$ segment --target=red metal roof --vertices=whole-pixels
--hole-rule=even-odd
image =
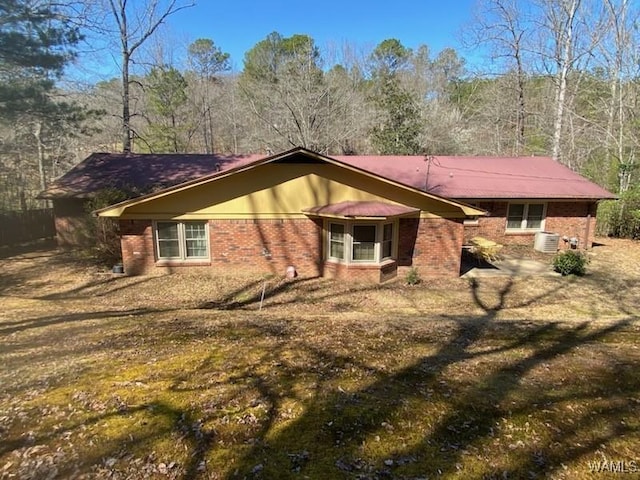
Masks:
[[[446,197],[458,199],[506,199],[510,198],[545,199],[604,199],[616,197],[601,187],[548,157],[485,157],[433,156],[430,161],[424,156],[333,156],[338,160],[395,181]]]
[[[376,201],[345,201],[338,203],[312,207],[304,210],[305,213],[321,216],[346,217],[395,217],[419,212],[419,209],[406,206]]]
[[[64,175],[53,182],[39,197],[44,198],[74,197],[85,198],[103,189],[116,188],[137,195],[153,192],[219,171],[228,170],[264,158],[264,155],[244,155],[230,156],[210,154],[136,154],[94,153],[81,162]]]
[[[338,161],[402,184],[452,199],[599,199],[616,198],[611,193],[548,157],[487,157],[435,156],[429,161],[423,156],[331,156]],[[90,156],[54,182],[41,196],[45,198],[68,197],[88,197],[95,192],[105,188],[118,188],[138,195],[155,191],[205,176],[243,166],[267,158],[260,154],[230,156],[189,154],[131,154],[97,153]]]

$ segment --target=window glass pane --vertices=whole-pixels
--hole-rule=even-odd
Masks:
[[[517,229],[522,228],[522,221],[524,213],[524,204],[510,204],[508,210],[507,228],[512,229]]]
[[[376,225],[355,225],[353,228],[353,232],[354,242],[375,242],[376,238]]]
[[[344,226],[340,223],[333,223],[329,225],[329,257],[344,260]]]
[[[383,240],[385,241],[390,240],[388,241],[392,240],[393,234],[393,224],[385,224],[383,228]]]
[[[345,226],[342,224],[338,224],[332,223],[330,226],[330,232],[331,240],[338,241],[343,241],[344,239],[344,234]]]
[[[382,256],[382,258],[388,258],[392,256],[393,227],[393,224],[385,224],[383,228]]]
[[[335,224],[330,224],[329,253],[329,257],[339,259],[344,259],[344,248],[345,226],[342,224]]]
[[[340,259],[344,259],[344,244],[335,242],[331,242],[330,249],[330,257]]]
[[[353,248],[353,255],[352,257],[354,261],[375,261],[375,242],[365,242],[355,243],[354,241]]]
[[[186,255],[187,258],[191,258],[195,257],[200,258],[207,258],[207,244],[205,223],[201,222],[190,222],[184,224],[185,233]]]
[[[186,254],[187,258],[194,257],[203,257],[201,258],[207,257],[207,249],[206,240],[202,239],[195,239],[193,240],[186,240]]]
[[[178,224],[175,222],[158,222],[156,232],[158,244],[158,258],[180,258],[180,253],[178,235]]]
[[[175,240],[158,240],[158,247],[159,251],[158,253],[160,258],[175,258],[180,257],[179,244],[177,239]]]
[[[353,242],[352,259],[355,261],[375,261],[376,229],[376,225],[355,225],[353,228]]]
[[[194,238],[205,238],[205,223],[185,223],[185,238],[189,239]]]
[[[157,222],[157,235],[158,239],[166,240],[167,239],[173,239],[178,240],[178,224],[175,222]]]
[[[528,206],[527,221],[527,229],[541,229],[542,225],[544,206],[543,204],[531,204]]]

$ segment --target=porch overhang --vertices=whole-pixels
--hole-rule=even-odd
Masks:
[[[327,218],[350,219],[376,219],[381,220],[416,215],[420,213],[420,209],[408,206],[377,201],[346,201],[337,203],[311,207],[301,210],[305,214],[311,216]]]

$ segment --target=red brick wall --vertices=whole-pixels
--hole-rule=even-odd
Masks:
[[[131,275],[183,268],[213,268],[231,272],[237,269],[285,275],[288,266],[294,266],[299,276],[325,275],[331,277],[380,282],[394,277],[399,266],[417,266],[421,275],[442,275],[455,276],[459,274],[463,229],[460,221],[441,219],[400,219],[398,262],[390,262],[382,267],[355,265],[346,266],[323,262],[322,221],[308,219],[286,220],[209,220],[210,244],[210,261],[200,262],[170,262],[156,263],[151,221],[120,220],[121,242],[125,272]]]
[[[430,276],[458,276],[460,271],[460,265],[464,231],[462,220],[437,218],[431,219],[403,218],[400,222],[399,233],[398,264],[402,267],[416,267],[421,275]]]
[[[288,266],[294,266],[300,276],[316,276],[322,274],[322,221],[309,219],[283,220],[210,220],[209,224],[212,266],[238,266],[245,269],[267,272],[279,275],[284,275]]]
[[[578,248],[591,248],[594,240],[595,234],[597,206],[596,202],[576,202],[570,203],[566,203],[549,203],[547,209],[547,218],[545,222],[545,230],[551,232],[558,233],[563,236],[579,238]],[[560,240],[560,248],[569,248],[569,245]]]
[[[150,272],[155,266],[154,244],[153,240],[152,225],[151,221],[145,220],[120,220],[120,228],[122,256],[125,273],[132,275],[136,275]]]
[[[123,262],[126,273],[134,275],[161,269],[168,270],[186,267],[209,267],[231,272],[239,267],[244,270],[285,275],[288,266],[294,266],[300,276],[316,276],[322,274],[322,233],[321,222],[308,219],[298,220],[209,220],[210,250],[210,261],[198,262],[164,262],[156,264],[153,239],[152,225],[150,221],[124,220],[120,221]]]
[[[326,262],[324,266],[324,275],[329,278],[344,280],[380,283],[396,277],[398,266],[396,261],[390,261],[380,265],[373,265],[345,264],[334,262]]]
[[[579,248],[590,248],[594,238],[597,204],[593,202],[548,202],[545,223],[545,231],[557,233],[563,236],[579,238]],[[486,202],[478,205],[491,213],[489,217],[480,217],[477,226],[467,225],[464,232],[465,242],[476,236],[484,237],[505,245],[529,245],[533,247],[535,232],[519,233],[506,233],[506,219],[508,202]],[[561,240],[560,249],[569,247]]]

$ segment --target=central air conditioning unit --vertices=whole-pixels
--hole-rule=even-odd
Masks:
[[[537,232],[535,236],[534,246],[534,250],[545,253],[556,253],[558,250],[560,235],[555,233],[547,232]]]

